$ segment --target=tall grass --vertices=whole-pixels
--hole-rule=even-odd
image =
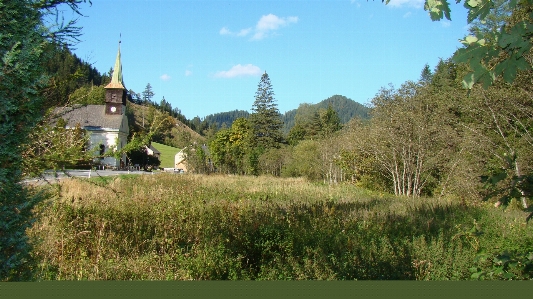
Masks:
[[[452,200],[427,198],[411,199],[370,192],[348,185],[331,186],[314,184],[301,179],[283,179],[263,177],[175,175],[163,174],[155,176],[119,177],[100,183],[78,180],[61,182],[61,196],[39,207],[40,219],[29,232],[35,243],[34,257],[39,262],[35,269],[36,279],[90,279],[138,280],[147,279],[322,279],[326,280],[339,279],[469,279],[474,271],[491,268],[492,264],[478,258],[480,252],[495,254],[505,249],[533,251],[533,231],[524,222],[523,214],[515,210],[500,211],[481,205],[466,206]]]

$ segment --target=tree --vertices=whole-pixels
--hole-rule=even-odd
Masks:
[[[150,84],[151,83],[148,83],[145,89],[142,93],[142,97],[143,103],[145,106],[147,103],[148,102],[152,104],[151,98],[155,95]],[[143,118],[142,123],[143,129],[145,126],[145,110],[143,107]]]
[[[153,91],[152,87],[150,83],[149,82],[145,88],[145,89],[142,93],[142,99],[145,105],[147,102],[152,103],[152,100],[150,100],[154,97],[155,93]]]
[[[0,74],[0,97],[2,101],[0,108],[0,139],[2,143],[0,150],[0,281],[28,279],[30,274],[28,265],[30,246],[24,231],[32,224],[32,209],[42,197],[32,194],[21,184],[23,163],[22,154],[30,133],[42,117],[43,98],[41,93],[47,82],[43,65],[47,58],[43,49],[52,41],[60,43],[68,43],[69,37],[76,39],[79,32],[73,21],[64,26],[60,25],[51,30],[45,26],[43,18],[46,14],[53,13],[55,8],[62,3],[68,4],[74,11],[79,13],[78,5],[85,1],[79,0],[32,1],[27,0],[2,0],[0,4],[0,27],[2,31],[0,39],[0,55],[1,59]]]
[[[279,147],[282,140],[282,136],[281,129],[283,125],[277,105],[274,98],[274,92],[268,74],[265,72],[262,76],[255,95],[255,100],[252,107],[253,112],[250,117],[250,121],[256,138],[257,147],[263,150]]]
[[[252,146],[253,142],[253,131],[248,121],[244,118],[240,118],[235,120],[230,129],[222,129],[216,133],[213,139],[209,144],[209,148],[215,164],[221,171],[237,174],[247,174],[245,173],[253,174],[257,172],[257,167],[258,161],[256,161],[256,153]]]
[[[341,122],[339,117],[336,111],[335,111],[330,104],[327,109],[320,111],[320,123],[321,127],[320,130],[320,134],[325,138],[329,137],[335,132],[336,132],[342,128]]]
[[[426,64],[423,69],[419,80],[422,84],[427,84],[431,83],[432,77],[433,75],[431,70],[428,64]]]
[[[467,18],[468,23],[479,21],[478,25],[486,20],[488,16],[498,15],[498,9],[503,8],[503,15],[497,18],[490,18],[485,29],[493,30],[498,27],[498,31],[486,32],[482,35],[477,34],[466,36],[462,41],[464,47],[457,50],[452,58],[458,63],[468,63],[471,70],[463,79],[463,84],[465,88],[471,89],[475,83],[480,83],[486,88],[494,83],[495,79],[500,76],[506,81],[512,84],[519,70],[531,70],[533,62],[530,56],[530,52],[533,45],[531,41],[533,34],[533,19],[531,13],[533,9],[533,0],[509,0],[509,6],[512,10],[511,16],[507,22],[505,6],[496,6],[494,0],[464,0],[464,6],[469,11]],[[428,11],[432,20],[437,21],[445,18],[451,21],[451,12],[448,1],[426,0],[424,8]],[[391,0],[381,0],[388,4]],[[497,8],[494,15],[495,7]]]
[[[101,105],[105,104],[105,88],[102,86],[84,86],[77,89],[69,95],[71,105],[72,104],[78,104],[87,105],[91,104],[96,105]]]

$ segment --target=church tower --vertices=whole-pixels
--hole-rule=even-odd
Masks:
[[[106,91],[105,102],[105,115],[120,115],[125,113],[126,97],[126,90],[123,83],[122,72],[121,58],[120,47],[120,40],[118,50],[111,81],[107,86],[105,86]]]

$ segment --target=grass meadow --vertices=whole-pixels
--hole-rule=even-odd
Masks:
[[[154,142],[152,142],[152,144],[155,148],[161,152],[160,160],[161,162],[160,167],[163,168],[174,168],[175,159],[175,155],[180,151],[180,149],[162,144]]]
[[[531,224],[525,224],[525,213],[513,208],[497,209],[487,203],[467,204],[445,198],[400,198],[387,194],[370,192],[351,185],[326,185],[311,183],[303,179],[285,179],[266,177],[180,175],[162,174],[151,176],[128,176],[87,180],[78,179],[66,180],[55,186],[58,196],[42,204],[35,212],[40,216],[28,233],[34,245],[35,280],[341,280],[390,279],[413,280],[466,280],[474,278],[493,279],[528,279],[532,271],[529,252],[533,252],[533,233]]]

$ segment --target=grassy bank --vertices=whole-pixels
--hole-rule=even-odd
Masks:
[[[162,144],[154,142],[152,142],[152,144],[155,148],[161,152],[160,160],[161,162],[160,167],[163,168],[174,168],[175,156],[180,150],[180,149]]]
[[[61,183],[61,196],[40,207],[41,218],[29,232],[35,243],[36,279],[115,279],[120,280],[159,279],[465,279],[470,279],[472,273],[490,272],[495,266],[493,257],[505,250],[520,252],[533,251],[533,236],[531,225],[524,224],[524,214],[516,210],[499,211],[486,205],[466,206],[458,202],[434,199],[410,199],[370,192],[347,185],[328,186],[313,184],[301,179],[281,179],[265,177],[205,176],[160,174],[155,176],[120,177],[98,183],[71,179]],[[516,278],[524,278],[524,267],[514,269]]]

